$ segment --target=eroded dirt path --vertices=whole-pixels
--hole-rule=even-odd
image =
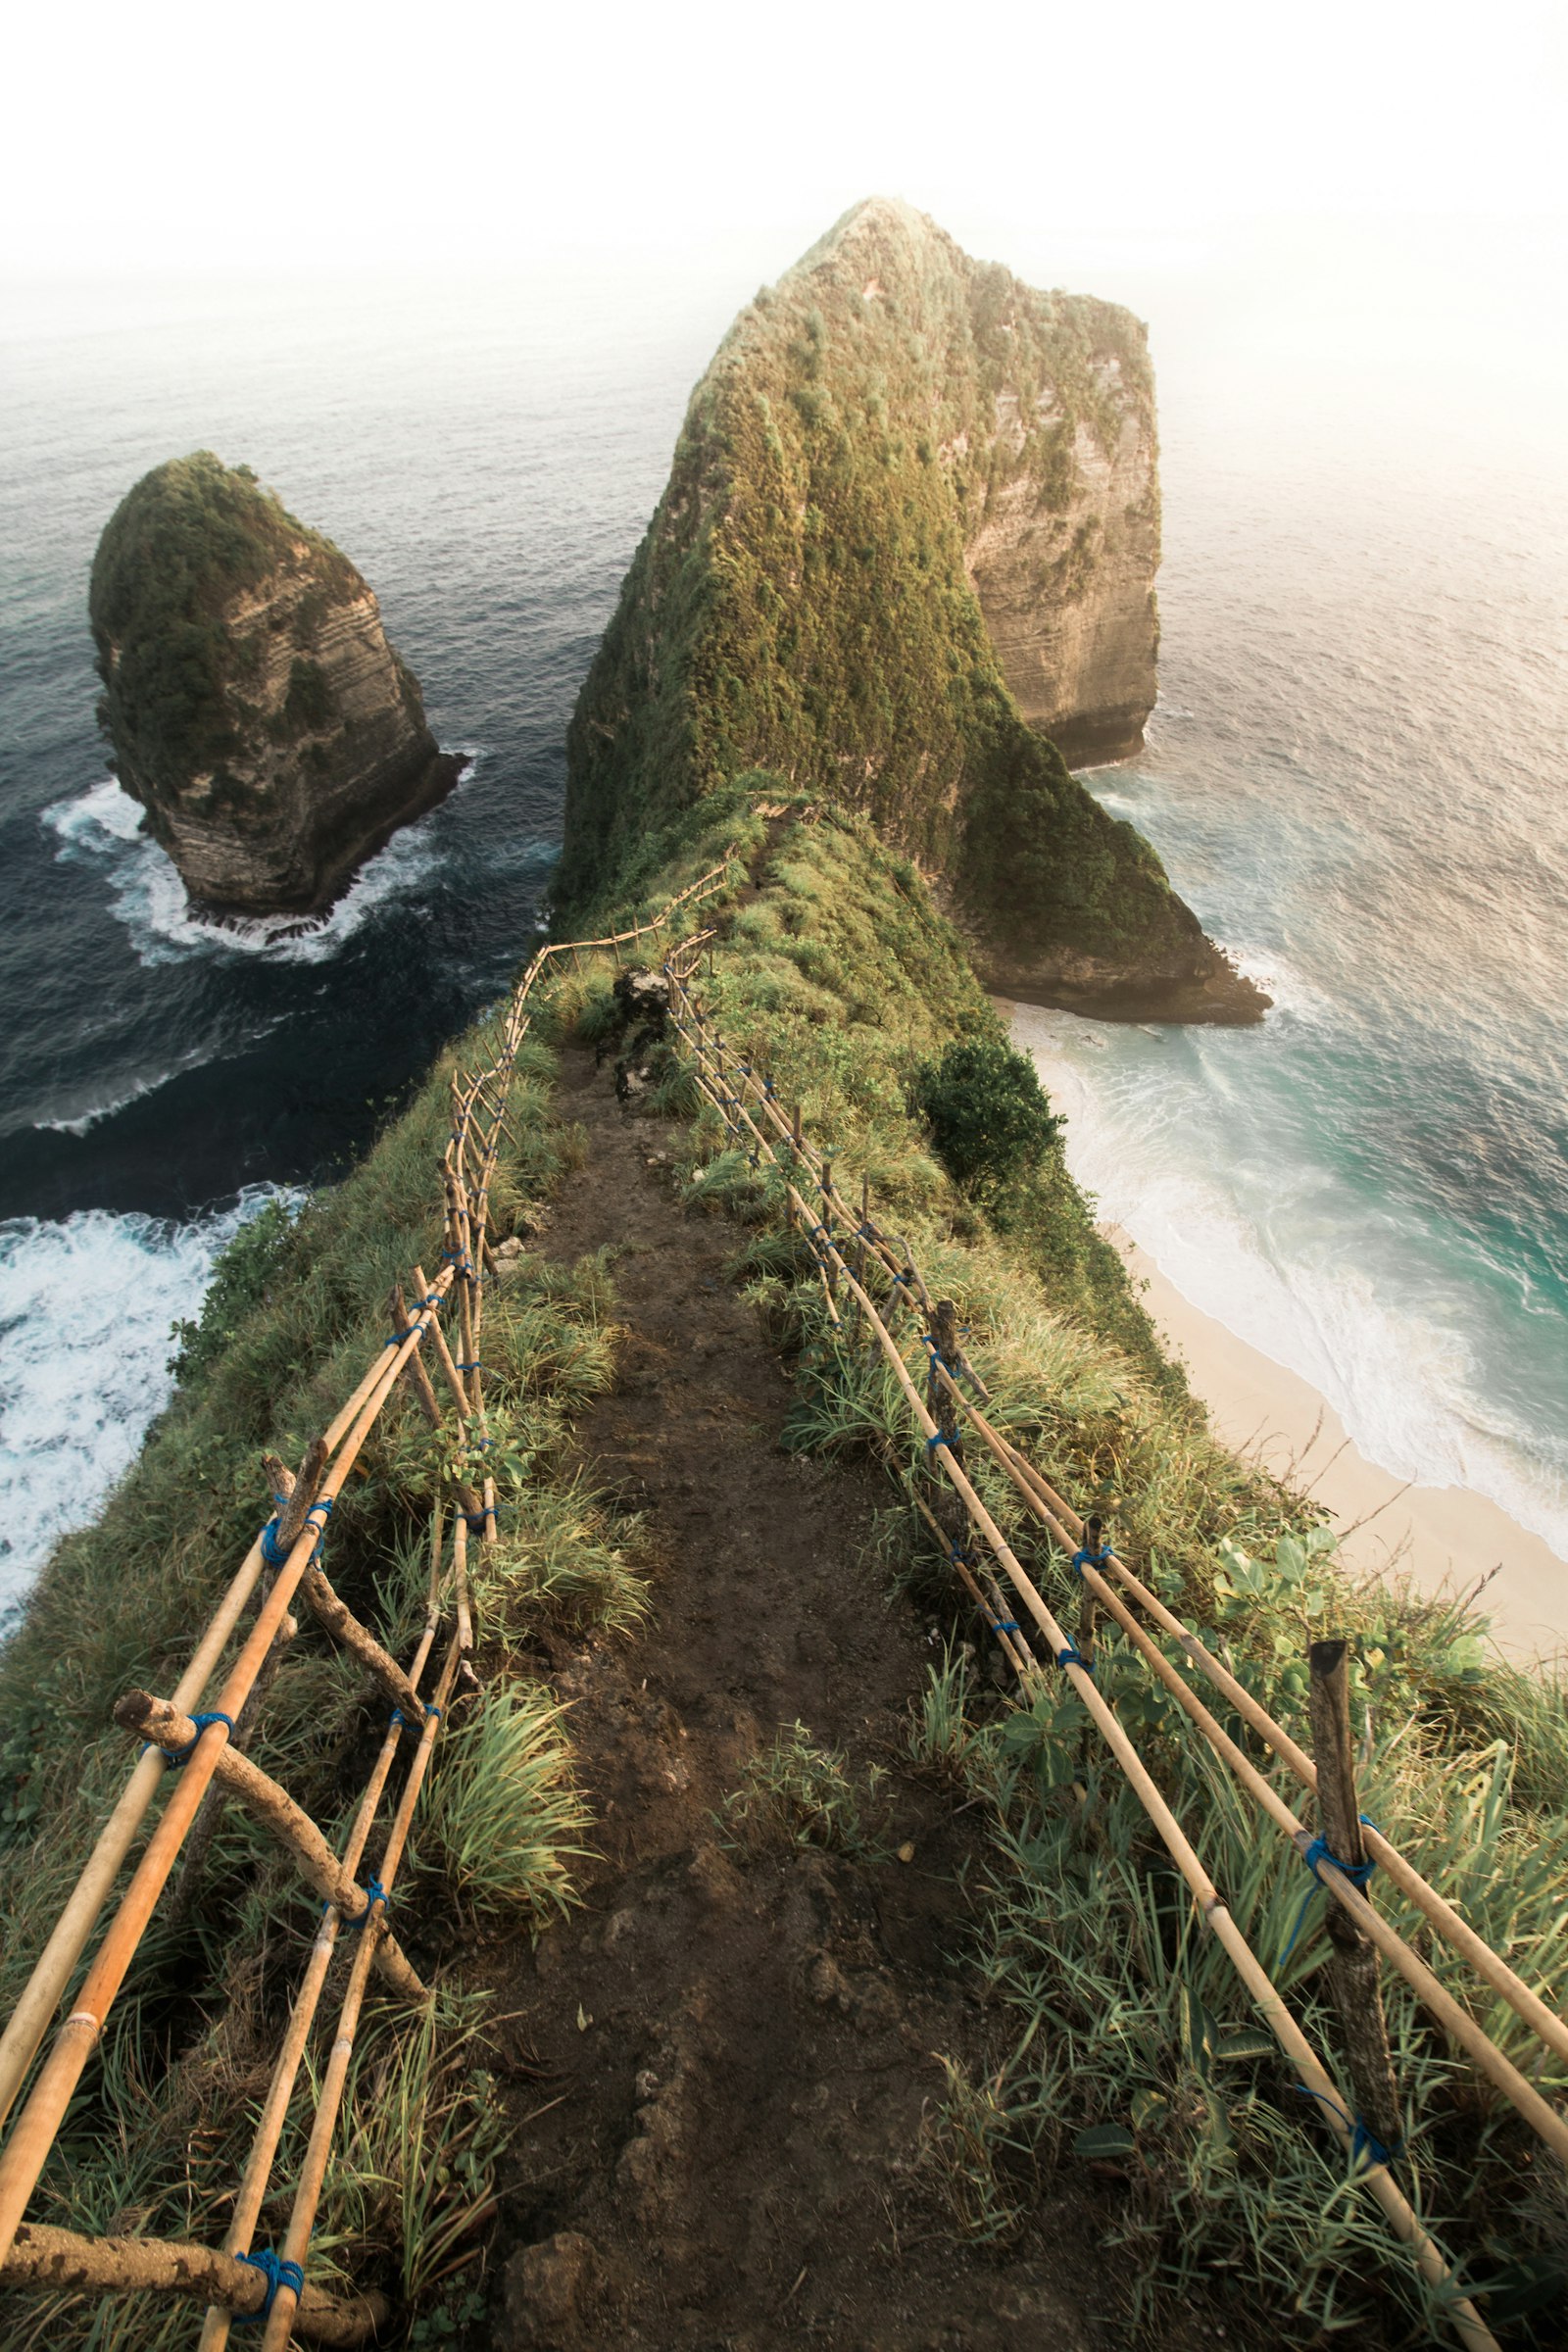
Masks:
[[[1103,2300],[1047,2252],[1002,2253],[956,2246],[918,2155],[923,2108],[944,2089],[935,2051],[977,2062],[988,2038],[975,1984],[962,1965],[964,1823],[901,1764],[908,1708],[931,1655],[927,1627],[859,1559],[881,1491],[868,1477],[803,1461],[778,1446],[792,1391],[754,1315],[721,1272],[738,1240],[732,1224],[682,1211],[660,1165],[675,1130],[619,1110],[609,1070],[567,1054],[562,1110],[588,1127],[592,1154],[558,1197],[543,1246],[564,1259],[612,1244],[625,1344],[618,1385],[579,1424],[579,1459],[593,1482],[648,1515],[655,1616],[642,1638],[563,1653],[557,1674],[600,1820],[584,1909],[539,1943],[506,1953],[497,2004],[527,2072],[510,2090],[523,2127],[514,2146],[491,2271],[495,2302],[478,2339],[508,2347],[675,2346],[743,2352],[802,2343],[908,2352],[1095,2346],[1107,2339],[1085,2306]],[[727,1851],[713,1818],[753,1758],[799,1718],[820,1743],[846,1749],[861,1787],[872,1764],[889,1770],[879,1826],[886,1857]],[[1085,2246],[1084,2215],[1057,2207],[1068,2254]]]

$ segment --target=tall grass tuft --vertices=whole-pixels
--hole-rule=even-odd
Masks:
[[[578,1841],[590,1823],[589,1810],[573,1781],[563,1708],[538,1689],[489,1690],[444,1740],[443,1769],[432,1781],[417,1834],[421,1860],[435,1850],[454,1892],[476,1915],[519,1914],[539,1926],[576,1901],[570,1865],[588,1852]]]

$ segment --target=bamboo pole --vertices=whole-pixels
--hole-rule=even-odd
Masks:
[[[371,1958],[368,1939],[376,1931],[372,1923],[353,1958],[338,2024],[318,2093],[316,2115],[283,2242],[283,2258],[304,2268],[349,2069]],[[422,1734],[393,1820],[379,1873],[389,1891],[395,1883],[415,1806],[428,1764],[443,1712],[457,1675],[461,1652],[455,1638],[448,1650],[433,1708],[425,1714]],[[287,2352],[295,2299],[289,2285],[279,2285],[262,2341],[261,2352]]]
[[[1302,2077],[1348,2151],[1354,2146],[1354,2131],[1332,2082],[1202,1869],[1201,1863],[1093,1680],[1074,1659],[1060,1628],[1022,1568],[925,1406],[897,1347],[870,1298],[841,1260],[843,1270],[934,1454],[956,1489],[997,1560],[1048,1641],[1195,1896],[1205,1924],[1221,1943],[1261,2016]],[[1464,2340],[1475,2347],[1495,2344],[1468,2299],[1452,2295],[1450,2274],[1384,2164],[1372,2162],[1363,2176],[1397,2234],[1411,2246],[1419,2269],[1432,2286],[1448,2292],[1448,2317]],[[808,1214],[807,1203],[797,1196],[797,1207]]]
[[[1562,2158],[1568,2162],[1568,2125],[1496,2047],[1352,1884],[1330,1869],[1320,1883],[1369,1938],[1392,1960],[1451,2037],[1460,2042],[1534,2130]],[[1224,1730],[1136,1619],[1126,1602],[1097,1570],[1085,1567],[1084,1578],[1147,1658],[1158,1678],[1260,1807],[1304,1857],[1312,1840],[1281,1795]]]
[[[17,2002],[0,2042],[0,2126],[5,2122],[102,1909],[165,1775],[164,1759],[153,1751],[138,1759]],[[260,1531],[225,1592],[170,1701],[187,1710],[202,1696],[264,1569]],[[416,1338],[376,1357],[348,1403],[325,1432],[325,1444],[334,1448],[382,1381],[389,1386],[417,1348]]]
[[[861,1304],[926,1438],[938,1441],[934,1449],[996,1557],[1049,1642],[1190,1888],[1205,1925],[1221,1943],[1260,2016],[1296,2067],[1348,2152],[1354,2147],[1354,2132],[1336,2087],[1248,1942],[1109,1706],[1081,1666],[1061,1659],[1067,1645],[1060,1628],[1028,1578],[928,1413],[894,1342],[863,1292]],[[1436,2288],[1451,2289],[1450,2273],[1384,2164],[1373,2160],[1362,2175],[1399,2237],[1410,2246],[1424,2278]],[[1452,2296],[1446,2307],[1451,2322],[1468,2345],[1491,2346],[1495,2342],[1467,2298]]]
[[[1360,1931],[1402,1975],[1454,2042],[1462,2046],[1541,2138],[1568,2163],[1568,2124],[1491,2039],[1359,1890],[1339,1872],[1329,1870],[1321,1883]],[[1086,1564],[1081,1574],[1127,1631],[1206,1739],[1263,1808],[1304,1853],[1310,1840],[1284,1801],[1200,1704],[1100,1572]],[[1037,1496],[1033,1498],[1035,1512],[1065,1548],[1071,1544],[1064,1526]],[[983,1436],[989,1435],[995,1451],[1004,1446],[981,1415],[971,1414]]]
[[[1364,1847],[1400,1892],[1412,1902],[1486,1983],[1558,2055],[1568,2059],[1568,2025],[1477,1933],[1380,1831],[1370,1824],[1362,1824]],[[1188,1659],[1284,1761],[1304,1788],[1316,1792],[1317,1773],[1313,1761],[1163,1601],[1112,1550],[1106,1564],[1137,1602],[1181,1647]],[[1065,1530],[1085,1524],[1017,1449],[1000,1436],[968,1399],[959,1400],[997,1459],[1015,1473],[1014,1482],[1028,1504],[1043,1504],[1059,1516]],[[1064,1532],[1058,1539],[1070,1550],[1072,1538]]]
[[[453,1557],[458,1628],[458,1647],[465,1659],[471,1651],[473,1643],[466,1570],[467,1523],[466,1515],[459,1514],[455,1520]]]
[[[264,2273],[233,2255],[194,2243],[130,2236],[92,2238],[50,2226],[24,2223],[0,2276],[4,2284],[89,2295],[153,2291],[207,2300],[219,2295],[232,2318],[249,2319],[260,2314],[269,2288]],[[354,2347],[368,2341],[392,2315],[389,2300],[378,2292],[357,2292],[341,2299],[318,2287],[307,2286],[291,2318],[298,2334],[329,2347]]]
[[[288,1853],[315,1893],[340,1912],[350,1926],[367,1920],[372,1899],[339,1862],[317,1825],[277,1782],[226,1743],[219,1747],[214,1776]],[[113,1709],[117,1723],[170,1752],[193,1746],[200,1729],[190,1718],[144,1690],[127,1691]],[[426,1997],[425,1988],[389,1932],[376,1945],[376,1960],[395,1992],[417,2003]],[[416,1710],[419,1703],[411,1690],[411,1705]]]
[[[236,2254],[250,2249],[312,2026],[325,1984],[341,1923],[340,1913],[330,1907],[324,1911],[275,2065],[224,2239],[225,2250]],[[344,1869],[357,1874],[381,1796],[397,1753],[402,1726],[395,1716],[390,1722],[342,1856]],[[430,1563],[425,1625],[409,1674],[417,1690],[439,1627],[443,1509],[438,1500],[431,1511]],[[208,2310],[198,2352],[222,2352],[228,2341],[229,2313],[214,2304]]]
[[[5,2259],[76,2083],[99,2039],[105,2022],[215,1768],[217,1752],[226,1737],[223,1724],[216,1723],[205,1731],[177,1783],[124,1892],[71,2013],[59,2031],[0,2159],[0,2264]],[[238,1714],[310,1558],[317,1531],[309,1525],[293,1547],[224,1681],[215,1711],[232,1720]],[[436,1309],[421,1307],[419,1327],[385,1361],[379,1383],[368,1395],[343,1442],[313,1509],[325,1517],[401,1370],[401,1362]]]
[[[444,1333],[439,1325],[434,1325],[434,1332],[438,1354],[456,1404],[460,1435],[466,1425],[468,1411],[468,1401]],[[424,1278],[421,1268],[415,1266],[416,1281],[423,1288]]]

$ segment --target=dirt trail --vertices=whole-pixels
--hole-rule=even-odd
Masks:
[[[964,1822],[900,1765],[906,1714],[932,1653],[926,1625],[858,1562],[881,1490],[867,1476],[821,1467],[779,1450],[791,1389],[752,1311],[721,1274],[737,1229],[679,1208],[663,1166],[675,1129],[620,1111],[608,1071],[577,1051],[566,1054],[561,1108],[590,1131],[588,1166],[564,1187],[543,1245],[564,1259],[612,1244],[625,1343],[619,1384],[579,1424],[579,1460],[595,1482],[649,1518],[656,1616],[642,1639],[561,1653],[557,1675],[600,1819],[583,1912],[505,1958],[497,2004],[522,2070],[510,2094],[523,2126],[513,2152],[492,2272],[495,2303],[476,2340],[504,2347],[678,2346],[743,2352],[802,2343],[908,2352],[1096,2346],[1103,2340],[1075,2254],[1092,2241],[1084,2210],[1065,2198],[1053,2209],[1065,2253],[972,2250],[955,2245],[929,2180],[916,2165],[922,2111],[944,2088],[935,2051],[979,2061],[987,2025],[962,1960]],[[880,1828],[888,1858],[727,1852],[712,1819],[754,1756],[796,1719],[850,1756],[859,1786],[873,1763],[889,1769]]]

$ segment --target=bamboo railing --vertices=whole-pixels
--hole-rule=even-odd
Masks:
[[[720,888],[734,861],[728,857],[647,920],[601,939],[541,946],[509,999],[484,1067],[452,1080],[452,1130],[439,1163],[445,1225],[444,1264],[432,1283],[416,1263],[413,1313],[395,1292],[396,1328],[308,1456],[298,1480],[269,1456],[278,1510],[249,1547],[168,1699],[132,1690],[116,1704],[116,1720],[147,1740],[0,2037],[0,2126],[33,2078],[0,2153],[0,2284],[85,2294],[162,2292],[206,2303],[201,2352],[220,2352],[236,2320],[262,2324],[262,2352],[282,2352],[293,2334],[345,2347],[365,2341],[389,2315],[384,2296],[333,2293],[303,2276],[371,1968],[411,2004],[430,1997],[391,1932],[387,1911],[416,1807],[450,1701],[477,1685],[467,1543],[495,1541],[497,1514],[480,1359],[490,1195],[532,990],[564,957],[621,951],[670,929],[685,908]],[[323,1906],[220,2249],[143,2237],[92,2239],[24,2219],[41,2173],[194,1822],[218,1801],[240,1802],[267,1828]],[[333,1504],[394,1391],[404,1379],[433,1429],[449,1420],[459,1443],[449,1547],[441,1502],[431,1512],[427,1618],[414,1658],[405,1670],[334,1592],[320,1561]],[[253,1765],[238,1746],[296,1629],[289,1606],[298,1596],[393,1703],[385,1734],[341,1855],[281,1785]],[[282,2248],[253,2256],[252,2242],[332,1960],[345,1929],[357,1933]],[[46,2056],[33,2065],[157,1794],[174,1767],[178,1775]],[[405,1736],[415,1740],[375,1873],[363,1863]],[[418,1687],[447,1614],[454,1622],[432,1699]],[[430,1341],[448,1398],[445,1410],[420,1350]],[[458,1356],[439,1318],[455,1306]],[[229,1647],[254,1602],[252,1620],[231,1658]],[[199,1704],[220,1672],[216,1698]]]
[[[664,963],[672,1018],[700,1092],[755,1165],[764,1161],[784,1174],[788,1220],[813,1255],[835,1333],[844,1332],[843,1298],[898,1382],[930,1467],[943,1475],[958,1504],[971,1542],[956,1543],[917,1493],[914,1498],[1025,1689],[1038,1689],[1045,1673],[989,1579],[982,1592],[970,1544],[976,1534],[1084,1708],[1185,1880],[1204,1927],[1220,1941],[1243,1987],[1396,2233],[1409,2248],[1463,2344],[1486,2348],[1495,2341],[1392,2175],[1394,2156],[1368,2133],[1242,1933],[1156,1783],[1094,1680],[1092,1665],[1060,1626],[966,1473],[961,1432],[971,1428],[1033,1520],[1077,1565],[1085,1589],[1115,1620],[1193,1727],[1279,1834],[1291,1839],[1357,1932],[1404,1978],[1432,2017],[1555,2155],[1568,2160],[1568,2120],[1521,2072],[1306,1829],[1170,1662],[1129,1604],[1135,1602],[1272,1748],[1308,1791],[1318,1791],[1321,1770],[1111,1549],[1085,1553],[1086,1523],[982,1412],[985,1385],[957,1348],[956,1317],[947,1301],[934,1302],[906,1244],[874,1222],[864,1186],[858,1210],[843,1197],[830,1160],[805,1140],[800,1111],[787,1115],[772,1085],[727,1047],[690,988],[698,956],[689,952]],[[1568,2055],[1568,2025],[1446,1901],[1383,1831],[1363,1826],[1365,1848],[1448,1946],[1557,2058]],[[925,1395],[905,1360],[911,1344],[924,1348]],[[901,1315],[915,1319],[902,1342],[893,1328]],[[880,1307],[868,1287],[874,1277],[887,1285]]]

